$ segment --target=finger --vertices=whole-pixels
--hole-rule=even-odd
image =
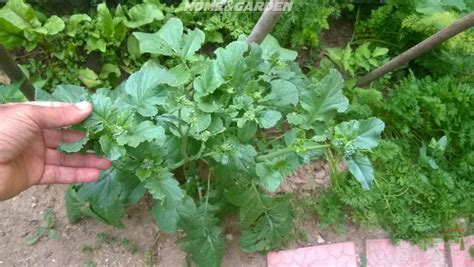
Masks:
[[[70,126],[74,125],[81,122],[85,119],[90,115],[92,111],[92,107],[90,103],[86,102],[81,102],[76,104],[72,104],[61,106],[55,106],[57,102],[45,102],[40,105],[23,104],[22,107],[27,114],[26,115],[34,121],[40,128],[47,129],[58,128]]]
[[[67,130],[44,129],[42,132],[43,134],[43,139],[46,147],[55,149],[60,145],[58,144],[67,143],[72,143],[77,142],[81,140],[85,137],[85,133],[79,131]]]
[[[60,184],[83,183],[92,182],[97,180],[100,176],[100,170],[92,168],[80,168],[66,167],[51,165],[45,165],[44,172],[39,184],[53,184],[57,183]]]
[[[68,155],[53,149],[46,149],[45,156],[45,163],[48,165],[52,165],[68,167],[93,168],[103,170],[105,170],[111,167],[112,163],[108,160],[93,154],[81,154],[77,153]]]
[[[10,106],[25,105],[39,106],[48,107],[62,107],[71,105],[72,103],[63,102],[51,101],[28,101],[30,102],[26,102],[8,103],[2,104],[2,106],[6,107]]]
[[[63,107],[71,105],[72,103],[61,102],[53,101],[31,101],[29,102],[22,102],[22,104],[32,105],[35,106],[52,107]]]

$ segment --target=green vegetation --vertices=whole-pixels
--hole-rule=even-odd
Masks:
[[[346,110],[349,104],[342,92],[343,82],[341,75],[335,69],[318,82],[310,81],[295,64],[296,52],[281,48],[273,37],[268,37],[261,46],[253,44],[249,47],[245,40],[236,41],[216,50],[214,59],[196,54],[205,39],[204,33],[198,29],[185,32],[181,20],[171,18],[157,33],[133,32],[141,52],[153,55],[153,59],[115,90],[99,89],[94,94],[79,86],[63,85],[56,87],[51,95],[38,89],[37,99],[73,102],[85,100],[91,101],[95,107],[93,115],[76,128],[87,132],[87,138],[73,144],[62,145],[60,149],[69,153],[92,149],[114,161],[114,167],[103,173],[99,182],[75,186],[67,192],[68,216],[72,223],[86,215],[120,227],[125,204],[138,202],[147,191],[155,199],[152,212],[162,231],[172,233],[182,229],[186,235],[179,242],[192,260],[202,266],[215,266],[220,264],[225,245],[220,224],[223,217],[233,210],[239,213],[243,230],[240,242],[242,249],[248,252],[265,251],[285,245],[292,227],[292,220],[289,194],[270,194],[276,191],[285,177],[303,163],[318,159],[332,150],[338,155],[346,159],[352,174],[365,190],[369,190],[373,177],[373,171],[366,153],[375,147],[385,124],[378,119],[354,120],[337,124],[332,118]],[[265,131],[271,128],[280,138],[271,138]],[[292,125],[290,131],[285,121]]]
[[[292,11],[283,15],[272,33],[283,45],[295,48],[299,48],[303,46],[313,47],[321,45],[320,34],[323,30],[329,29],[329,18],[334,17],[339,17],[344,9],[353,9],[353,5],[341,0],[295,0]]]
[[[31,234],[26,237],[24,241],[26,245],[31,246],[35,244],[42,238],[47,236],[48,238],[52,239],[56,239],[58,235],[58,234],[55,228],[56,224],[54,217],[54,213],[52,210],[48,209],[46,210],[45,210],[43,215],[45,224],[44,226],[40,226],[36,227],[35,232],[36,233]]]
[[[21,80],[20,82],[16,82],[8,85],[0,84],[0,104],[2,104],[10,102],[21,102],[27,100],[24,96],[19,90],[21,84]]]
[[[463,229],[457,219],[462,218],[472,219],[474,212],[474,182],[471,177],[474,172],[474,111],[472,107],[474,97],[472,69],[457,63],[463,57],[472,58],[470,40],[474,31],[470,30],[454,38],[439,48],[411,64],[407,76],[400,70],[395,77],[385,77],[367,88],[356,88],[353,81],[346,82],[346,93],[351,103],[345,118],[354,119],[378,115],[387,125],[383,135],[383,140],[370,157],[374,164],[375,171],[374,188],[369,192],[364,193],[342,175],[334,175],[332,191],[321,194],[314,207],[323,225],[340,226],[347,222],[347,215],[353,222],[370,227],[382,227],[388,231],[394,240],[405,239],[421,245],[427,245],[435,238],[455,239],[468,233],[448,229]],[[413,4],[391,1],[375,10],[369,18],[360,22],[354,40],[362,40],[363,32],[373,34],[372,38],[382,38],[376,44],[384,44],[388,38],[401,46],[391,48],[390,53],[407,49],[411,44],[409,38],[420,40],[458,18],[467,7],[459,1],[459,5],[449,6],[449,12],[444,4],[438,6],[428,1]],[[328,49],[329,60],[321,61],[321,68],[313,71],[316,78],[332,66],[336,66],[350,78],[354,78],[382,64],[386,54],[389,50],[364,43],[353,50],[350,44],[346,48]],[[378,21],[381,17],[393,19],[404,25],[401,33],[390,37],[385,36]],[[430,20],[430,16],[445,14],[457,14],[450,21]],[[382,61],[371,58],[380,53]],[[438,57],[440,55],[449,55],[450,59]],[[410,31],[410,35],[404,36],[404,31]],[[422,23],[426,30],[419,31]],[[467,54],[457,54],[460,50]],[[448,60],[446,64],[438,60]]]

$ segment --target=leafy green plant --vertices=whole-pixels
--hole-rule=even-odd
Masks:
[[[72,223],[86,215],[120,227],[125,204],[138,202],[147,191],[153,198],[153,214],[162,232],[185,231],[179,242],[190,258],[200,266],[219,266],[226,245],[219,224],[227,212],[238,211],[242,228],[240,243],[245,252],[265,251],[284,245],[292,228],[292,214],[288,194],[274,194],[284,179],[299,165],[319,158],[332,150],[340,151],[350,164],[349,169],[366,190],[372,182],[372,168],[365,154],[375,147],[384,126],[383,122],[375,118],[336,124],[334,117],[348,108],[348,99],[342,94],[343,82],[341,75],[333,69],[322,81],[311,82],[294,63],[296,52],[281,48],[273,37],[268,37],[261,46],[254,44],[249,46],[245,39],[235,41],[223,48],[216,49],[214,59],[196,54],[205,39],[204,33],[198,29],[186,31],[179,19],[170,19],[157,33],[134,33],[141,51],[154,56],[139,72],[132,74],[128,80],[113,90],[100,89],[93,94],[81,87],[69,85],[57,87],[51,95],[39,89],[37,99],[72,102],[87,100],[93,103],[94,113],[77,128],[87,132],[87,138],[76,143],[61,145],[61,150],[68,152],[92,150],[111,159],[114,164],[110,170],[103,172],[98,182],[73,186],[67,193],[68,214]],[[273,138],[276,131],[279,137]]]
[[[35,244],[42,238],[46,236],[47,236],[51,239],[56,239],[58,234],[55,228],[56,224],[54,217],[54,213],[52,210],[48,209],[44,212],[43,218],[44,217],[45,224],[46,225],[37,227],[34,233],[27,236],[24,241],[26,245],[31,246]]]
[[[351,77],[354,78],[364,73],[368,72],[377,67],[388,61],[387,54],[390,51],[386,48],[382,47],[376,47],[372,49],[369,48],[370,43],[367,42],[359,46],[353,51],[349,43],[344,49],[340,48],[331,48],[327,49],[327,54],[330,60]]]

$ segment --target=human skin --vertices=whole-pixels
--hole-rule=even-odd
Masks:
[[[0,105],[0,200],[4,200],[14,196],[34,185],[59,183],[64,184],[92,182],[98,179],[101,171],[111,167],[111,161],[92,154],[63,154],[56,149],[60,143],[72,143],[80,140],[84,137],[84,133],[71,130],[62,129],[79,123],[88,117],[92,111],[91,103],[85,102],[73,104],[58,102],[27,102]]]

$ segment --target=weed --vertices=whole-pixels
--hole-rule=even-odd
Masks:
[[[44,223],[46,223],[42,226],[36,227],[35,232],[36,233],[31,234],[26,237],[24,241],[26,245],[31,246],[35,244],[42,238],[46,236],[51,239],[56,239],[58,235],[58,234],[55,228],[56,224],[54,217],[54,213],[51,209],[47,209],[44,213],[43,218],[44,216]]]

